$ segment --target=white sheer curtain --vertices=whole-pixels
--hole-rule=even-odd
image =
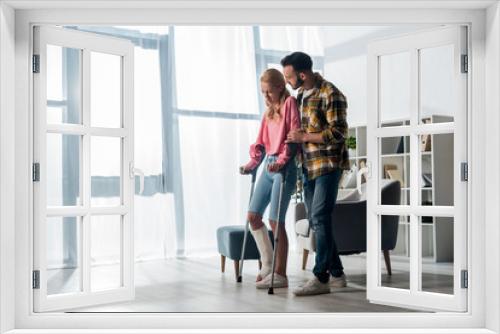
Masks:
[[[250,178],[238,175],[238,166],[248,160],[248,147],[255,138],[259,123],[259,119],[238,119],[239,114],[259,114],[257,95],[255,55],[252,27],[175,27],[175,67],[177,108],[183,110],[207,111],[228,113],[224,115],[207,116],[196,114],[179,116],[179,132],[183,195],[184,199],[185,247],[186,255],[212,254],[216,252],[216,230],[219,226],[243,224],[248,201]]]
[[[216,253],[216,230],[219,226],[244,224],[247,207],[250,185],[250,177],[238,175],[238,166],[247,160],[248,147],[253,140],[258,129],[258,121],[182,117],[180,121],[182,156],[182,171],[183,175],[185,224],[186,233],[185,237],[186,255],[207,254]]]
[[[159,53],[159,49],[146,49],[139,47],[135,47],[134,59],[135,65],[134,77],[135,101],[134,128],[135,138],[135,166],[143,171],[145,176],[158,175],[162,174],[162,154],[163,150],[162,143],[162,97]],[[134,200],[135,254],[136,260],[158,259],[175,255],[176,246],[175,233],[175,221],[173,195],[158,192],[151,196],[136,195]],[[152,31],[165,33],[168,29],[155,29]]]
[[[180,147],[184,209],[185,235],[185,250],[187,256],[202,255],[213,255],[217,252],[215,233],[218,227],[228,225],[244,225],[247,211],[251,177],[238,175],[238,166],[247,162],[249,145],[255,140],[260,122],[260,115],[255,119],[238,119],[237,114],[259,114],[257,97],[260,92],[256,62],[255,45],[252,27],[175,27],[175,74],[177,109],[184,110],[232,113],[225,117],[215,114],[205,116],[199,113],[183,113],[179,118]],[[282,56],[293,51],[304,51],[313,56],[321,56],[323,52],[321,30],[317,27],[261,27],[259,31],[261,42],[260,48],[278,51],[277,64]],[[293,239],[293,226],[289,224],[289,236]],[[292,224],[290,211],[288,222]],[[273,64],[264,64],[266,68]]]
[[[307,53],[311,56],[324,56],[324,43],[323,30],[317,26],[262,26],[259,28],[260,32],[261,47],[264,49],[273,50],[279,50],[287,52],[301,51]]]
[[[258,114],[256,79],[255,54],[252,27],[227,27],[223,26],[213,27],[191,26],[193,27],[175,27],[175,43],[174,47],[176,76],[175,77],[177,104],[177,109],[235,113]]]

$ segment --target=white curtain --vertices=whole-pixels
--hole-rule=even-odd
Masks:
[[[175,43],[174,47],[175,59],[175,70],[177,109],[235,113],[258,114],[255,57],[252,27],[208,27],[196,26],[194,27],[175,27]]]
[[[259,26],[260,33],[261,47],[268,50],[278,50],[288,52],[300,51],[308,54],[311,56],[324,56],[324,43],[323,30],[317,26]]]
[[[184,211],[185,237],[185,249],[186,255],[212,254],[216,252],[216,230],[219,226],[244,224],[250,186],[250,178],[238,175],[238,166],[246,162],[250,143],[255,139],[259,124],[259,116],[254,119],[238,119],[239,114],[259,114],[257,94],[255,56],[252,27],[175,27],[175,68],[177,109],[225,113],[211,116],[183,114],[179,119],[179,132]]]
[[[254,36],[252,27],[175,27],[175,76],[177,108],[183,110],[223,112],[232,114],[227,117],[216,115],[205,116],[199,113],[183,114],[179,117],[180,149],[184,206],[185,240],[186,256],[205,255],[212,255],[217,252],[216,239],[216,229],[221,226],[230,225],[243,225],[248,207],[250,184],[250,177],[238,175],[238,166],[247,162],[249,145],[255,140],[260,122],[260,115],[255,119],[238,119],[236,114],[259,114],[258,97],[260,90],[258,79],[261,73],[257,73]],[[305,51],[314,56],[323,54],[320,29],[316,27],[260,27],[261,48],[282,51],[277,58],[293,51]],[[289,211],[288,220],[288,232],[293,241],[293,223]],[[265,64],[267,68],[273,64]]]
[[[161,175],[162,171],[162,154],[163,150],[162,135],[162,97],[159,49],[146,49],[139,47],[135,47],[134,59],[135,103],[134,125],[135,141],[135,166],[143,171],[146,177],[150,176]],[[175,228],[175,213],[173,199],[173,194],[158,192],[151,196],[134,195],[134,241],[136,260],[156,259],[174,256],[176,247]],[[155,32],[164,35],[168,33],[168,27],[148,27],[147,32]]]

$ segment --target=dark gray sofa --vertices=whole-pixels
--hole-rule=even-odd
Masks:
[[[366,197],[362,196],[356,200],[338,200],[332,215],[332,220],[334,235],[340,255],[348,255],[366,252],[366,247],[367,233],[366,229],[367,207]],[[302,268],[305,269],[306,264],[309,251],[315,251],[315,244],[314,233],[309,227],[306,214],[305,205],[302,203],[297,203],[295,210],[295,229],[297,237],[297,243],[303,250],[303,259]],[[399,220],[399,216],[382,216],[382,231],[381,250],[383,251],[388,275],[392,274],[389,251],[394,249],[396,245],[397,239]],[[382,204],[389,205],[399,205],[401,196],[401,186],[399,181],[395,180],[382,180],[382,185],[381,196]]]

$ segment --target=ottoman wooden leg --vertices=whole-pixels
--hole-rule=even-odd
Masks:
[[[234,264],[235,274],[236,278],[238,278],[239,272],[239,260],[234,260]]]
[[[225,263],[226,257],[223,255],[221,255],[221,272],[224,273],[225,271]]]

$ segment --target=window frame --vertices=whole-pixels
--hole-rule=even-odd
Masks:
[[[377,332],[376,327],[389,327],[409,332],[411,328],[421,328],[421,332],[456,333],[458,328],[469,328],[471,332],[495,333],[500,329],[497,316],[499,312],[498,227],[486,223],[486,217],[491,222],[499,220],[498,208],[486,211],[486,202],[493,205],[499,193],[494,184],[488,186],[482,174],[487,168],[485,152],[497,153],[493,158],[498,160],[497,142],[485,142],[484,130],[494,131],[496,124],[487,124],[486,118],[498,124],[499,117],[493,114],[500,104],[496,93],[500,87],[499,76],[500,13],[497,2],[486,1],[468,5],[458,1],[444,1],[439,4],[446,9],[412,8],[417,1],[405,1],[406,8],[395,9],[385,8],[382,2],[377,3],[380,12],[373,16],[373,3],[363,3],[359,9],[333,8],[343,3],[338,1],[332,5],[320,1],[311,8],[300,8],[304,3],[291,2],[294,9],[270,9],[259,3],[253,5],[241,3],[232,8],[227,4],[221,5],[208,16],[205,8],[175,8],[174,3],[162,5],[172,8],[143,8],[140,16],[135,9],[89,9],[91,2],[79,1],[84,10],[57,8],[58,4],[44,0],[21,3],[24,9],[13,11],[8,5],[16,6],[16,1],[7,1],[0,9],[10,22],[0,25],[0,43],[7,45],[1,52],[2,58],[16,59],[15,70],[4,71],[9,65],[1,62],[2,80],[16,84],[15,99],[7,94],[14,91],[5,84],[0,86],[0,97],[12,113],[2,116],[1,130],[7,129],[15,123],[15,133],[7,131],[7,138],[15,139],[15,154],[6,139],[0,142],[2,152],[0,182],[15,174],[15,187],[10,183],[1,189],[0,207],[2,211],[14,202],[5,198],[10,193],[15,193],[15,210],[2,212],[2,245],[0,249],[0,262],[2,273],[0,279],[2,332],[15,328],[17,333],[24,333],[23,329],[41,329],[29,332],[42,332],[42,328],[71,328],[64,332],[86,332],[98,333],[97,328],[137,328],[138,321],[149,328],[171,328],[196,327],[201,333],[203,328],[244,328],[249,321],[257,321],[265,328],[303,328],[304,332],[312,333],[316,329],[328,329],[353,327],[362,328],[364,332]],[[147,22],[171,24],[283,24],[360,24],[404,24],[410,22],[426,24],[468,24],[471,29],[471,84],[469,88],[469,105],[468,126],[471,136],[468,144],[471,155],[469,178],[471,200],[468,220],[476,222],[469,225],[469,255],[474,271],[470,273],[468,310],[465,314],[447,313],[396,314],[392,313],[287,314],[130,314],[68,314],[62,313],[36,314],[32,312],[31,269],[33,208],[31,174],[32,144],[33,138],[31,80],[31,37],[33,24],[98,24],[104,22],[115,24],[143,24]],[[4,27],[13,28],[15,14],[15,40]],[[52,4],[52,10],[32,8]],[[9,250],[15,250],[15,261],[9,258]],[[120,7],[119,3],[109,1],[107,5]],[[484,284],[490,290],[488,299],[485,293]],[[487,13],[484,9],[486,5],[494,6]],[[487,17],[491,30],[485,31]],[[5,153],[16,162],[4,159]],[[128,332],[146,332],[139,328]],[[493,263],[491,268],[486,267],[485,263]],[[492,139],[499,141],[496,133]],[[471,6],[464,9],[456,6]],[[15,291],[11,291],[15,280]],[[487,253],[484,244],[489,246]]]

